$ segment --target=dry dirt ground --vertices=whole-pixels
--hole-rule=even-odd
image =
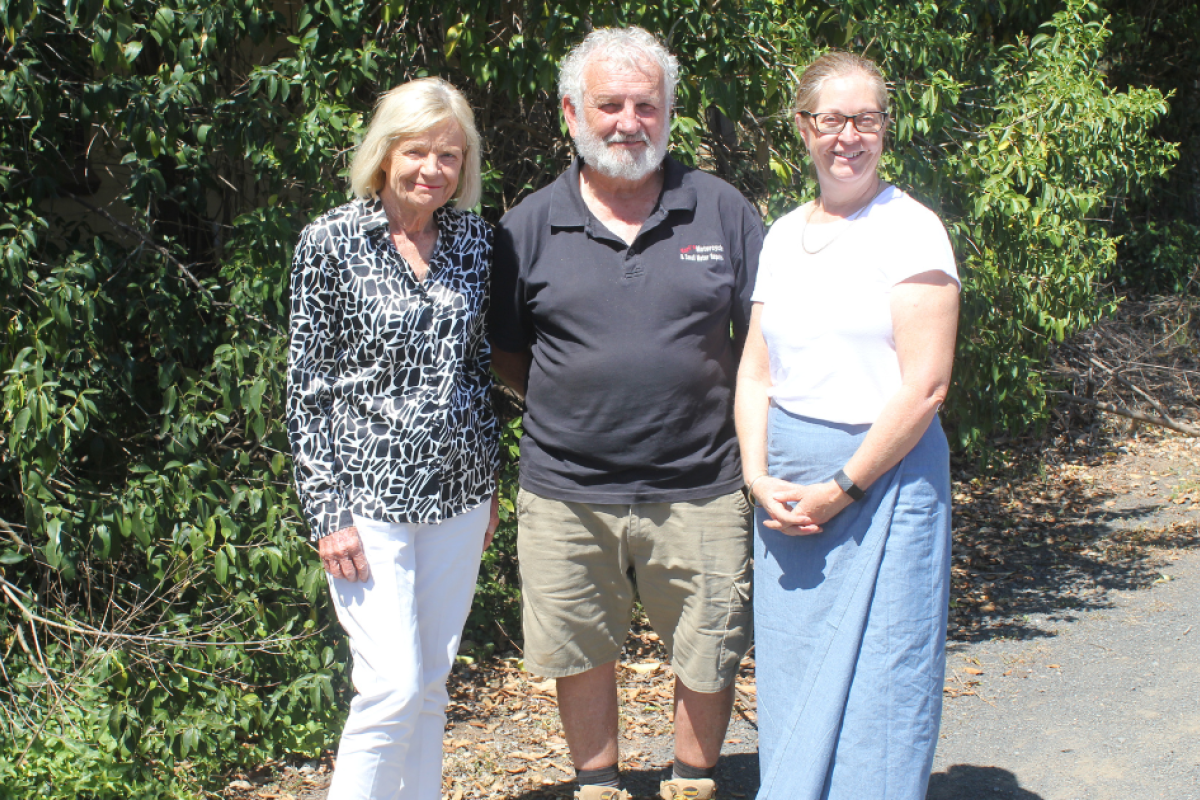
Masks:
[[[1200,439],[1146,427],[1131,432],[1123,423],[1083,443],[1063,440],[1051,452],[1009,453],[999,475],[977,476],[969,464],[955,464],[955,547],[943,734],[929,800],[987,797],[1051,800],[1118,797],[1187,797],[1200,780],[1200,765],[1186,763],[1190,750],[1146,794],[1121,792],[1122,785],[1137,786],[1139,765],[1122,761],[1109,750],[1149,748],[1163,722],[1141,711],[1148,690],[1170,705],[1170,685],[1153,682],[1147,647],[1163,647],[1142,635],[1158,629],[1158,619],[1146,616],[1158,590],[1173,579],[1172,564],[1186,557],[1196,562],[1176,596],[1200,606]],[[445,799],[530,800],[570,797],[572,769],[555,708],[554,683],[521,672],[518,652],[484,663],[459,665],[452,675],[450,721],[445,738]],[[655,635],[640,629],[629,638],[620,671],[621,748],[628,787],[639,797],[655,796],[658,772],[670,761],[671,675]],[[754,662],[750,654],[737,681],[737,702],[718,775],[726,797],[751,798],[757,787]],[[332,758],[314,761],[269,765],[254,775],[234,775],[224,795],[235,800],[323,800]],[[1126,677],[1118,668],[1089,671],[1053,648],[1061,641],[1064,647],[1097,648],[1140,675],[1143,691],[1113,691],[1107,680]],[[1200,664],[1200,618],[1192,631],[1178,612],[1156,636],[1171,643],[1174,662]],[[1127,736],[1097,735],[1108,750],[1098,752],[1085,734],[1115,714]],[[1099,791],[1107,768],[1109,777],[1127,770],[1111,791]],[[1086,622],[1092,628],[1076,642],[1068,636]],[[1122,621],[1121,614],[1141,615],[1142,627]],[[1074,728],[1060,730],[1064,714],[1074,715]],[[1092,718],[1083,711],[1100,705],[1109,710]],[[1048,787],[1043,794],[1026,787],[1029,780]],[[1064,670],[1072,670],[1078,680],[1062,681]],[[1200,716],[1196,717],[1193,738],[1200,739]],[[1060,773],[1084,777],[1055,782]]]

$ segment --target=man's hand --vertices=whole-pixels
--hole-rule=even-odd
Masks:
[[[499,491],[497,490],[493,495],[491,501],[489,522],[486,530],[483,550],[486,551],[492,542],[495,532],[498,528],[500,520],[499,515]]]
[[[325,571],[336,578],[342,578],[351,582],[365,582],[370,578],[370,572],[358,532],[356,527],[351,526],[335,532],[318,540],[318,549]]]

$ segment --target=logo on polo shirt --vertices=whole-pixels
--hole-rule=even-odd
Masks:
[[[690,261],[723,261],[724,246],[719,244],[714,245],[690,245],[680,248],[680,256],[681,260]]]

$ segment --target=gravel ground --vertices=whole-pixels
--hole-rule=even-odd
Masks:
[[[1117,445],[1035,464],[1014,462],[1007,473],[983,479],[959,464],[955,486],[956,517],[954,583],[942,735],[928,799],[1016,798],[1020,800],[1200,799],[1200,500],[1200,440],[1145,430]],[[554,705],[553,684],[520,671],[518,653],[508,658],[457,667],[451,681],[452,702],[446,739],[445,800],[545,800],[571,797],[570,762]],[[629,787],[637,797],[655,797],[658,773],[670,760],[670,672],[655,634],[639,629],[628,641],[620,672],[623,765]],[[757,788],[754,662],[747,658],[738,681],[738,698],[718,776],[725,797],[752,798]],[[324,800],[332,761],[329,756],[309,763],[267,765],[255,775],[236,777],[223,794],[237,800]]]

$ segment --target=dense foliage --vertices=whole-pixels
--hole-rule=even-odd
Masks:
[[[419,74],[445,75],[470,94],[488,145],[484,213],[492,218],[563,169],[569,156],[553,90],[557,61],[590,25],[636,23],[663,34],[685,66],[673,129],[675,152],[733,181],[773,218],[815,191],[786,114],[794,68],[827,46],[861,49],[878,59],[894,86],[896,124],[885,166],[888,177],[938,209],[951,229],[966,281],[960,355],[949,417],[959,445],[973,445],[991,430],[1025,427],[1045,413],[1038,366],[1048,344],[1102,314],[1095,287],[1117,255],[1107,221],[1169,166],[1174,148],[1153,134],[1168,108],[1150,73],[1130,66],[1118,92],[1105,78],[1136,40],[1133,10],[1118,16],[1119,52],[1101,8],[1085,2],[908,2],[768,0],[534,4],[509,2],[181,0],[0,0],[0,270],[4,330],[0,350],[0,797],[183,797],[199,794],[218,770],[283,752],[315,752],[333,741],[344,704],[346,651],[332,629],[322,573],[303,539],[281,418],[288,262],[297,231],[313,215],[345,200],[346,158],[379,91]],[[508,518],[485,565],[470,626],[477,641],[505,643],[513,631],[512,521]],[[506,431],[505,452],[514,452],[519,419]]]
[[[1124,207],[1117,206],[1114,230],[1122,235],[1120,263],[1112,278],[1123,292],[1200,292],[1200,79],[1200,48],[1200,5],[1190,0],[1168,0],[1151,4],[1121,0],[1111,0],[1105,6],[1112,14],[1113,38],[1109,49],[1113,56],[1109,82],[1117,88],[1153,86],[1169,96],[1171,113],[1159,120],[1152,133],[1159,138],[1179,144],[1180,159],[1165,179],[1133,193]]]

